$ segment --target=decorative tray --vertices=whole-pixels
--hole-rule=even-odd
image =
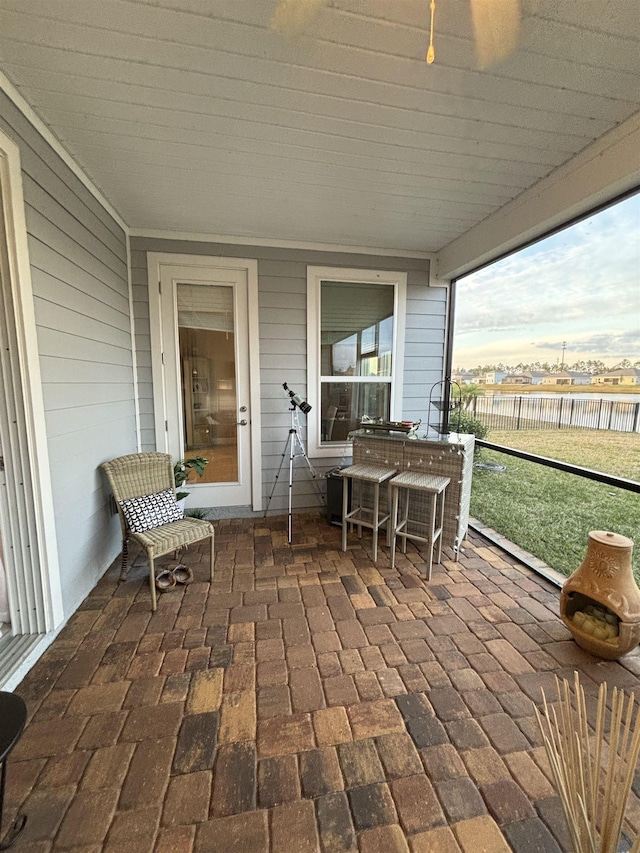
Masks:
[[[415,429],[419,426],[420,422],[417,423],[405,421],[406,422],[361,422],[360,427],[365,430],[371,430],[387,432],[399,432],[408,433]]]

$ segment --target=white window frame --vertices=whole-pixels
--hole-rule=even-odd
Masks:
[[[345,268],[307,266],[307,398],[313,407],[307,416],[308,455],[316,458],[338,457],[350,452],[351,442],[322,444],[320,400],[321,383],[336,377],[321,376],[320,337],[321,309],[321,282],[346,282],[360,284],[388,284],[394,286],[394,316],[390,405],[390,420],[400,420],[402,411],[407,280],[407,273],[393,271]],[[380,377],[339,377],[340,382],[379,382]]]

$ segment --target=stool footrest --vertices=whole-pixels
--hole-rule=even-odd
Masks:
[[[372,509],[365,507],[358,507],[344,516],[346,521],[352,524],[358,524],[369,528],[376,529],[385,523],[390,517],[389,511],[382,515],[378,514],[377,524],[374,518]]]
[[[433,533],[433,536],[424,536],[414,533],[410,533],[403,530],[407,523],[406,519],[396,527],[395,533],[396,537],[427,544],[431,543],[432,547],[436,543],[442,532],[441,528],[436,529]]]

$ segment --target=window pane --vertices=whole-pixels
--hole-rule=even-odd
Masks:
[[[233,292],[231,287],[223,285],[203,285],[177,284],[178,326],[181,368],[185,457],[203,456],[211,461],[199,482],[238,482],[237,416]]]
[[[321,382],[321,426],[323,443],[344,442],[347,438],[349,432],[359,428],[363,416],[374,419],[390,420],[390,406],[391,384],[387,382]]]
[[[323,282],[321,286],[321,371],[324,376],[392,376],[392,361],[394,290],[393,285],[343,282]]]

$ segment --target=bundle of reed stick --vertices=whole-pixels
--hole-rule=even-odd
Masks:
[[[556,678],[557,704],[548,704],[543,690],[543,715],[535,709],[557,791],[565,814],[574,853],[617,853],[623,827],[624,815],[640,752],[640,710],[634,715],[634,696],[626,697],[623,691],[613,688],[608,739],[605,735],[605,719],[607,715],[607,684],[602,682],[599,690],[595,728],[591,731],[588,722],[584,691],[576,671],[574,681],[574,707],[568,680]],[[633,842],[632,853],[640,853],[640,831]]]

